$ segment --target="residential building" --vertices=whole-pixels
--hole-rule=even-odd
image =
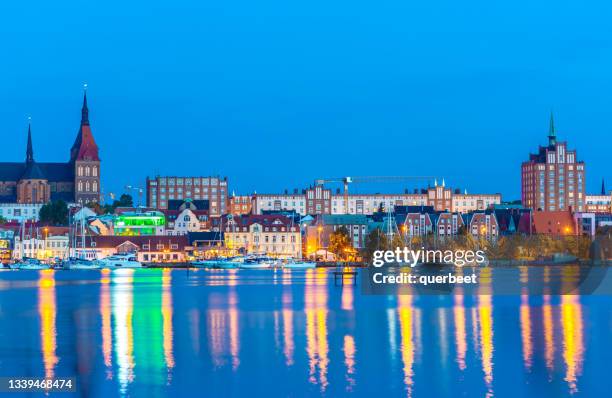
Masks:
[[[553,118],[551,114],[548,141],[548,145],[539,147],[538,153],[530,155],[529,160],[522,163],[521,177],[522,185],[522,202],[524,206],[535,210],[550,211],[564,211],[571,208],[576,211],[582,212],[585,208],[586,197],[585,190],[585,179],[586,166],[583,161],[579,161],[575,150],[568,150],[566,142],[557,142]]]
[[[188,200],[183,201],[175,200],[169,201],[169,208],[163,211],[166,218],[166,235],[184,235],[190,232],[196,232],[208,230],[210,228],[209,209],[209,200]]]
[[[596,213],[612,213],[612,191],[608,194],[592,195],[586,195],[585,206],[585,212]]]
[[[284,194],[254,194],[252,198],[252,213],[259,215],[264,213],[264,211],[295,211],[299,214],[311,214],[307,213],[306,198],[306,193],[298,193],[296,189],[291,195],[286,190]]]
[[[474,237],[483,238],[490,240],[495,240],[499,235],[499,226],[494,211],[488,211],[486,212],[475,212],[466,215],[468,230]]]
[[[249,195],[237,195],[233,194],[229,199],[229,204],[228,213],[234,215],[244,215],[252,213],[253,201],[253,196]]]
[[[40,210],[42,207],[42,203],[0,203],[0,218],[1,218],[7,221],[15,221],[20,223],[27,220],[32,221],[39,221],[39,216]]]
[[[228,184],[227,177],[195,177],[157,176],[154,178],[147,178],[146,184],[147,206],[162,210],[168,209],[169,200],[209,200],[209,206],[210,216],[217,217],[227,212],[228,192]]]
[[[14,242],[13,257],[15,259],[20,259],[25,257],[32,258],[36,258],[41,260],[56,259],[54,258],[65,259],[69,258],[69,237],[67,231],[63,234],[58,235],[50,234],[46,236],[42,235],[34,236],[27,236],[22,241],[20,236],[15,236]]]
[[[100,198],[100,160],[97,146],[90,128],[87,98],[85,93],[83,101],[80,127],[70,153],[69,161],[65,163],[49,163],[37,162],[34,157],[33,143],[31,126],[28,126],[26,154],[25,162],[0,163],[0,203],[42,204],[52,200],[60,199],[69,202],[79,203],[98,202]]]
[[[302,254],[302,248],[300,228],[299,224],[296,224],[292,218],[280,215],[250,215],[246,216],[239,216],[230,218],[224,225],[224,237],[226,247],[233,250],[238,250],[248,253],[265,254],[276,257],[286,257],[301,258]]]
[[[135,253],[139,262],[183,262],[187,260],[187,253],[190,249],[187,236],[88,236],[85,240],[85,251],[87,259],[99,259],[119,253]],[[77,251],[82,250],[80,239],[77,239]]]
[[[457,213],[443,212],[444,213],[439,213],[435,219],[436,221],[435,231],[439,237],[457,236],[459,234],[460,230],[465,225],[461,214]],[[492,233],[495,229],[491,229],[491,235],[493,235]],[[474,221],[473,217],[472,219],[473,223]]]

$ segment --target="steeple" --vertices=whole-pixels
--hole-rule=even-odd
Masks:
[[[82,114],[81,125],[89,125],[88,111],[87,98],[87,84],[85,84],[84,87],[84,93],[82,110]]]
[[[87,100],[87,87],[85,84],[82,111],[82,118],[78,133],[74,143],[71,149],[70,159],[71,163],[77,160],[98,161],[100,160],[98,156],[98,148],[93,137],[90,126],[88,114],[89,114]]]
[[[46,179],[44,175],[38,165],[34,160],[32,139],[31,132],[31,122],[28,125],[28,134],[26,156],[25,168],[20,180],[39,180]]]
[[[26,163],[29,164],[34,162],[33,149],[31,133],[31,122],[29,122],[28,125],[27,149],[26,152]]]
[[[606,195],[605,182],[606,181],[602,178],[601,195]]]
[[[548,137],[549,141],[549,146],[553,148],[556,144],[556,134],[555,130],[553,113],[552,110],[550,116],[549,129],[549,133]]]

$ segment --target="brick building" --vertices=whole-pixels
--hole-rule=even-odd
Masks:
[[[168,204],[170,200],[209,200],[209,209],[211,217],[218,217],[227,212],[228,192],[228,183],[227,178],[215,177],[179,177],[169,176],[167,177],[157,176],[154,178],[147,178],[146,183],[147,206],[158,209],[168,209]]]
[[[548,145],[539,147],[538,153],[530,155],[529,160],[522,163],[521,171],[522,191],[522,202],[524,206],[535,210],[539,209],[545,211],[563,211],[571,208],[577,211],[583,211],[585,207],[585,162],[577,160],[576,150],[568,150],[566,142],[557,142],[553,118],[551,114],[548,141]]]
[[[11,163],[0,163],[0,203],[39,204],[58,199],[73,203],[99,202],[100,198],[100,160],[98,152],[98,148],[91,131],[86,93],[85,93],[82,106],[80,127],[70,153],[69,161],[65,163],[59,163],[37,162],[34,157],[33,143],[31,126],[28,126],[26,154],[25,162]]]

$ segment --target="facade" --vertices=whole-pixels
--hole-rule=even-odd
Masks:
[[[291,218],[279,215],[251,215],[249,216],[240,216],[231,218],[224,226],[224,236],[225,244],[228,249],[242,251],[249,254],[264,254],[276,257],[283,257],[302,258],[302,248],[300,226],[294,222]]]
[[[22,241],[20,237],[16,236],[14,241],[13,258],[16,259],[20,259],[25,257],[30,258],[36,258],[41,260],[56,259],[54,258],[65,259],[69,258],[69,238],[67,233],[63,235],[50,235],[44,238],[40,237],[27,237]]]
[[[166,217],[166,235],[184,235],[190,232],[197,232],[209,230],[210,226],[208,204],[208,200],[204,200],[194,201],[188,200],[186,201],[170,201],[169,205],[170,209],[162,211]]]
[[[164,236],[92,236],[85,239],[85,248],[86,258],[91,259],[99,259],[119,253],[135,253],[139,262],[183,262],[187,260],[187,253],[189,249],[187,236],[168,237]],[[79,239],[77,239],[77,246],[80,245]],[[83,249],[77,247],[78,251]]]
[[[286,194],[258,194],[253,196],[253,214],[262,214],[265,210],[284,211],[295,211],[302,215],[309,214],[314,215],[323,214],[342,215],[346,214],[363,215],[372,215],[381,208],[388,209],[398,206],[431,206],[437,211],[444,211],[464,213],[488,209],[501,202],[501,194],[474,194],[462,193],[458,190],[454,191],[446,187],[444,182],[439,186],[436,181],[433,187],[412,193],[394,194],[350,194],[346,196],[342,194],[333,194],[321,185],[316,185],[305,190],[301,193]]]
[[[156,211],[149,211],[145,212],[125,212],[114,217],[113,224],[113,234],[116,236],[151,236],[164,235],[165,227],[165,217],[163,213]]]
[[[294,192],[293,194],[254,194],[252,198],[252,208],[253,214],[262,214],[266,211],[294,211],[300,214],[306,214],[306,194]]]
[[[0,203],[0,218],[1,218],[7,221],[15,221],[20,223],[26,221],[39,221],[39,215],[42,204],[38,203]]]
[[[228,213],[234,215],[243,215],[250,214],[252,210],[253,204],[253,197],[249,195],[232,195],[229,199],[229,204]]]
[[[586,195],[585,206],[585,212],[598,213],[612,213],[612,191],[610,194],[592,195]]]
[[[63,200],[70,203],[77,203],[98,202],[100,198],[100,161],[98,153],[98,148],[92,134],[89,122],[87,99],[85,94],[83,102],[81,123],[67,163],[47,163],[37,162],[34,157],[33,144],[31,126],[28,127],[26,155],[24,163],[0,163],[0,203],[42,204],[52,200]]]
[[[528,161],[522,163],[521,177],[522,185],[522,202],[524,206],[534,210],[551,211],[564,211],[570,208],[579,212],[584,211],[586,202],[585,185],[585,178],[586,166],[583,161],[579,161],[575,150],[568,150],[566,142],[557,142],[553,119],[551,114],[550,126],[547,146],[540,147],[537,154],[531,154]]]
[[[451,236],[457,236],[461,228],[465,226],[463,219],[459,213],[450,213],[446,212],[444,213],[440,213],[436,218],[436,225],[435,230],[438,236],[442,237]],[[491,229],[491,233],[495,230]]]
[[[228,183],[227,178],[213,177],[193,177],[157,176],[154,178],[147,178],[146,184],[147,206],[153,208],[163,210],[168,209],[169,200],[208,200],[210,215],[214,217],[218,217],[227,212],[228,190]]]
[[[490,240],[495,240],[499,235],[499,227],[494,212],[476,212],[471,214],[466,217],[469,221],[468,226],[469,224],[468,230],[474,237],[483,238]]]

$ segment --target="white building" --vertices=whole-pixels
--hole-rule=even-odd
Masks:
[[[55,258],[65,259],[69,257],[69,239],[67,235],[59,235],[55,236],[49,236],[45,238],[27,238],[22,241],[20,237],[16,235],[14,242],[13,259],[20,259],[25,257],[32,258],[36,258],[42,260],[54,259]]]
[[[13,221],[22,222],[30,220],[33,221],[39,221],[39,215],[42,204],[1,203],[0,204],[0,217],[8,221]]]
[[[306,214],[306,203],[305,194],[293,193],[295,194],[255,194],[253,197],[253,214],[263,214],[263,211],[295,211],[299,214]]]

